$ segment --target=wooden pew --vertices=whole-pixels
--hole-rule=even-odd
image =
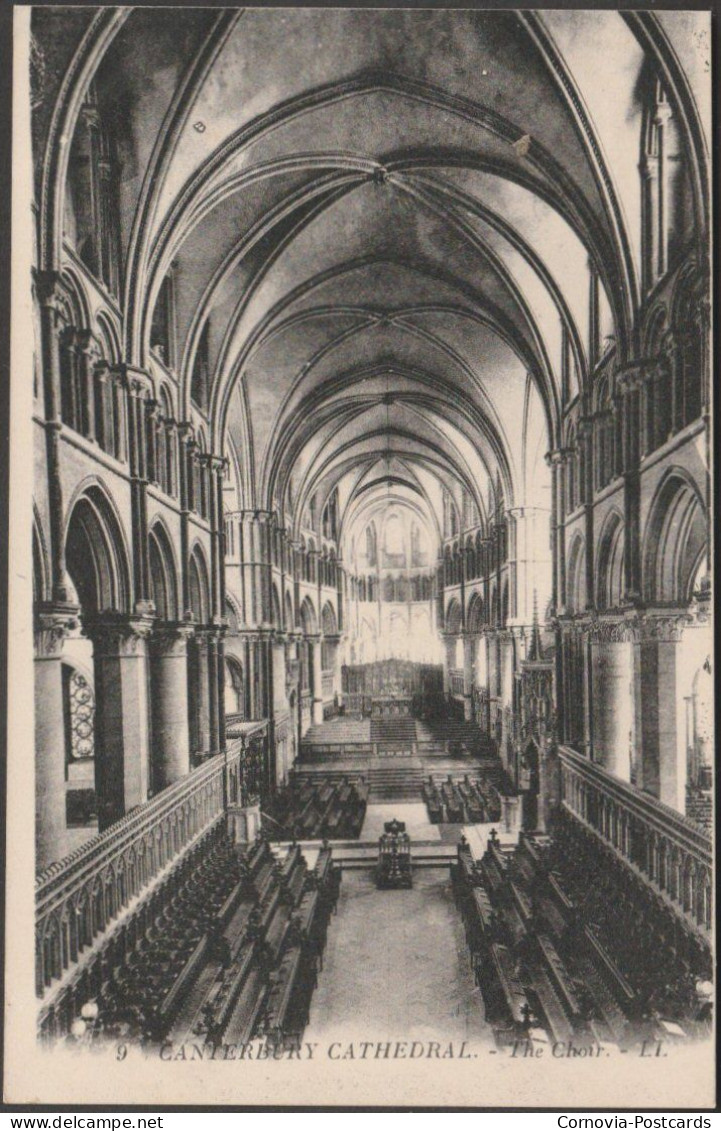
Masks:
[[[225,1029],[224,1037],[225,1043],[238,1045],[248,1043],[256,1033],[259,1018],[262,1012],[267,993],[266,975],[258,965],[252,965],[241,989]]]
[[[591,958],[620,1007],[627,1016],[634,1011],[636,1004],[636,995],[616,964],[590,926],[586,926],[583,933],[589,949]]]
[[[300,1011],[293,1008],[297,990],[297,984],[302,966],[302,951],[299,945],[288,950],[282,960],[273,985],[268,995],[263,1023],[263,1031],[269,1043],[276,1047],[281,1047],[291,1038],[299,1039],[308,1017],[299,1016]]]
[[[485,965],[490,976],[480,980],[481,990],[490,998],[486,1003],[493,1020],[504,1022],[513,1026],[520,1026],[524,1019],[523,1008],[527,1003],[527,998],[514,969],[514,965],[509,950],[501,943],[491,943]]]
[[[551,981],[559,997],[567,1016],[574,1022],[578,1021],[582,1013],[566,967],[552,942],[546,935],[539,933],[537,937],[537,943]]]

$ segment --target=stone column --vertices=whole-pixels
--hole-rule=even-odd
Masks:
[[[446,636],[444,640],[445,656],[445,660],[443,668],[443,688],[444,694],[448,695],[452,692],[450,673],[453,668],[455,663],[456,641],[455,637]]]
[[[473,701],[472,697],[473,683],[473,659],[475,639],[472,635],[464,635],[463,640],[463,684],[464,706],[464,719],[469,722],[473,717]]]
[[[34,682],[35,716],[36,871],[40,872],[53,862],[62,858],[66,850],[65,728],[61,662],[63,646],[68,630],[74,626],[77,610],[70,606],[47,606],[35,615],[35,647]]]
[[[623,427],[624,525],[624,602],[635,605],[640,596],[640,481],[639,477],[641,416],[641,392],[645,371],[643,364],[637,363],[631,365],[617,377],[617,388],[623,399],[622,411]]]
[[[312,712],[313,725],[322,724],[323,720],[322,664],[321,659],[321,644],[320,637],[309,639],[309,650],[311,654],[312,690],[313,699]]]
[[[210,697],[207,630],[197,628],[190,646],[193,671],[192,687],[194,693],[191,698],[190,709],[192,717],[191,726],[191,739],[194,739],[195,748],[190,754],[206,755],[211,747],[210,712]]]
[[[636,742],[640,760],[637,773],[639,786],[681,813],[685,810],[686,763],[684,756],[679,754],[678,730],[681,725],[679,718],[678,668],[679,650],[683,628],[688,618],[682,615],[646,616],[639,626],[638,640],[634,652],[634,686],[636,709]]]
[[[156,793],[189,773],[190,767],[190,746],[188,708],[188,672],[187,651],[188,641],[194,632],[192,626],[184,624],[164,626],[153,634],[150,641],[152,716],[152,789]]]
[[[60,471],[59,438],[62,429],[61,412],[59,344],[58,333],[58,295],[59,273],[50,271],[37,271],[34,277],[40,316],[45,427],[48,499],[49,503],[49,553],[51,569],[52,599],[62,605],[75,599],[74,591],[65,569],[64,517],[63,490]]]
[[[219,664],[219,645],[220,635],[218,631],[209,631],[208,636],[207,650],[208,664],[208,676],[209,694],[208,698],[209,716],[209,746],[211,755],[217,754],[220,750],[220,713]]]
[[[89,331],[84,331],[78,337],[78,361],[80,368],[80,375],[84,393],[84,403],[82,415],[83,432],[90,441],[96,441],[95,426],[96,420],[95,397],[95,374],[94,367],[97,360],[93,346],[92,337]]]
[[[632,676],[632,645],[629,639],[624,639],[622,633],[610,627],[605,631],[605,626],[591,637],[592,711],[594,760],[611,773],[626,781],[630,781],[630,757],[634,726],[631,688]]]
[[[130,810],[147,800],[149,785],[148,687],[146,639],[152,628],[152,618],[126,617],[119,614],[107,614],[84,624],[93,643],[94,655],[96,709],[96,787],[98,803],[99,830],[103,831]]]
[[[128,429],[131,499],[135,611],[140,614],[151,614],[154,610],[150,597],[150,579],[147,506],[148,458],[146,416],[148,403],[152,395],[152,381],[142,370],[126,368],[125,374],[128,382],[129,425]]]

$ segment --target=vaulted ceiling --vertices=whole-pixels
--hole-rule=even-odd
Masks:
[[[190,377],[201,332],[208,322],[212,378],[208,425],[215,450],[231,445],[240,471],[243,506],[276,507],[298,526],[312,494],[321,502],[337,487],[342,508],[354,506],[359,493],[386,490],[391,462],[401,491],[420,497],[438,521],[442,485],[457,498],[462,485],[486,514],[491,486],[500,479],[507,504],[545,505],[548,482],[543,456],[559,439],[563,409],[588,383],[589,273],[600,278],[601,331],[623,356],[630,350],[638,305],[640,207],[638,166],[642,94],[657,41],[674,53],[659,23],[613,12],[542,12],[309,9],[174,9],[171,22],[161,9],[111,9],[95,84],[120,136],[124,171],[120,190],[126,263],[124,303],[127,357],[148,366],[150,321],[162,279],[173,270],[182,416],[198,417],[190,401]],[[688,45],[689,27],[668,19],[667,34]],[[57,81],[66,44],[60,39],[47,82]]]

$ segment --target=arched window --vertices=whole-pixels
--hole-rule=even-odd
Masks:
[[[120,244],[119,195],[120,177],[115,142],[101,111],[94,85],[91,84],[80,112],[70,148],[66,190],[65,233],[74,245],[79,256],[87,268],[115,297],[120,294],[122,265]]]
[[[402,568],[406,565],[405,546],[405,533],[404,524],[400,516],[395,513],[390,513],[384,527],[383,555],[384,559],[383,563],[386,568]]]
[[[93,689],[88,679],[76,668],[63,662],[62,668],[64,701],[66,766],[78,760],[93,759],[95,752],[95,699]]]
[[[690,209],[686,206],[689,190],[680,135],[672,105],[661,82],[654,76],[647,76],[647,93],[642,126],[642,150],[640,166],[642,182],[641,203],[642,235],[642,266],[644,291],[648,292],[676,261],[688,237],[690,221]]]
[[[175,293],[173,268],[172,267],[161,284],[152,317],[150,336],[150,346],[167,367],[171,368],[175,365],[174,349]]]
[[[616,422],[610,395],[608,378],[604,376],[599,387],[597,397],[597,407],[595,417],[595,443],[594,447],[595,463],[595,481],[596,489],[600,490],[604,487],[614,478],[616,467]]]
[[[66,819],[69,827],[82,827],[93,826],[97,821],[97,797],[95,787],[95,697],[91,679],[69,663],[62,662],[62,683],[65,749],[65,774],[68,785],[66,796]]]
[[[191,399],[201,411],[207,412],[209,404],[210,377],[209,368],[209,344],[210,320],[206,319],[199,338],[194,360],[191,381]]]
[[[568,454],[566,462],[566,497],[567,513],[573,513],[581,503],[581,476],[580,457],[575,428],[571,428],[568,434]]]

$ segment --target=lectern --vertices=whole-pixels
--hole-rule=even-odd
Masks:
[[[376,883],[378,888],[388,889],[412,887],[412,880],[410,838],[405,830],[405,823],[394,819],[384,824],[384,832],[379,839],[379,852],[376,873]]]

